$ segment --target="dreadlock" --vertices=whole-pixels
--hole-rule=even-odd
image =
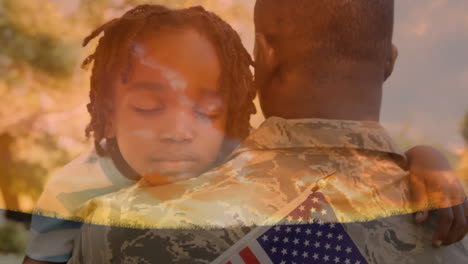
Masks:
[[[112,100],[113,94],[112,84],[116,76],[120,77],[123,83],[127,82],[131,71],[131,50],[135,39],[147,29],[158,29],[164,26],[183,27],[195,28],[212,42],[216,49],[221,63],[222,70],[220,84],[221,93],[226,97],[228,103],[227,112],[228,122],[226,132],[226,139],[242,140],[247,136],[250,128],[249,123],[250,115],[256,112],[253,100],[256,94],[252,81],[253,77],[249,67],[253,64],[250,56],[243,46],[240,37],[230,26],[216,15],[199,6],[183,9],[172,9],[159,5],[140,5],[125,13],[122,17],[112,20],[93,31],[89,36],[84,39],[83,46],[87,45],[90,41],[102,33],[95,52],[84,60],[83,68],[94,61],[91,78],[90,103],[86,106],[91,116],[91,121],[85,131],[88,138],[93,134],[95,147],[98,154],[102,156],[108,154],[108,150],[101,146],[100,142],[105,139],[105,132],[113,106]]]

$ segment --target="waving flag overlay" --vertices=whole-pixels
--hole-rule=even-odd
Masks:
[[[280,264],[327,263],[336,264],[340,263],[347,264],[363,264],[367,262],[342,225],[336,222],[335,214],[321,192],[310,192],[306,199],[302,198],[302,202],[292,202],[297,206],[291,206],[288,213],[280,222],[273,226],[261,226],[256,228],[217,259],[213,263],[228,264],[259,264],[269,263]]]

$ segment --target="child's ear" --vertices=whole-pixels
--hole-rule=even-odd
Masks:
[[[384,80],[386,80],[390,77],[393,72],[396,61],[398,57],[398,51],[397,47],[393,44],[392,43],[392,47],[390,55],[388,59],[387,60],[385,67]]]

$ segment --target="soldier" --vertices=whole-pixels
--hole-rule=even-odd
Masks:
[[[420,209],[445,208],[440,210],[439,227],[432,240],[437,247],[461,240],[466,232],[466,204],[464,194],[459,185],[449,174],[447,163],[427,148],[415,148],[407,154],[420,156],[413,164],[416,169],[410,178],[406,172],[408,161],[378,122],[383,82],[390,76],[398,53],[391,42],[393,19],[393,0],[361,1],[340,0],[322,1],[293,0],[287,1],[259,0],[255,10],[256,38],[256,83],[259,90],[262,109],[267,119],[260,128],[250,135],[225,164],[196,178],[167,185],[155,186],[142,182],[131,188],[93,200],[82,213],[93,223],[125,225],[129,228],[85,225],[77,242],[72,261],[89,263],[93,262],[132,263],[152,262],[171,263],[209,263],[260,224],[274,225],[276,219],[271,216],[287,207],[320,181],[326,179],[320,190],[332,213],[334,220],[328,218],[327,210],[323,209],[315,217],[321,221],[335,221],[341,224],[366,262],[383,263],[428,261],[439,262],[461,262],[467,258],[466,241],[441,249],[432,249],[430,235],[434,225],[433,219],[419,228],[412,223],[412,213]],[[423,173],[428,169],[446,171],[438,176],[448,187],[458,191],[442,199],[430,196],[424,205],[410,203],[410,182],[433,181],[432,174]],[[316,260],[311,253],[305,263],[328,261],[325,255]],[[427,193],[441,193],[441,189]]]

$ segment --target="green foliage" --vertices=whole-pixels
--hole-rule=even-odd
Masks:
[[[25,63],[36,69],[57,77],[67,77],[72,74],[78,61],[79,43],[58,38],[54,34],[43,32],[35,32],[21,26],[21,22],[30,18],[45,15],[35,10],[29,10],[30,12],[14,13],[15,5],[13,1],[5,1],[0,18],[0,43],[2,43],[2,48],[0,54],[9,58],[15,64]]]
[[[26,232],[20,229],[18,225],[10,223],[3,227],[0,227],[0,252],[4,253],[15,254],[19,254],[23,253],[26,247],[26,242],[22,233]]]
[[[79,11],[75,13],[74,17],[75,21],[80,20],[84,22],[89,30],[97,27],[106,22],[104,15],[104,10],[110,6],[109,0],[82,0],[80,4]]]
[[[467,113],[466,112],[465,117],[462,124],[462,130],[461,128],[462,135],[467,145],[468,143],[468,110]]]
[[[19,159],[14,159],[10,165],[11,173],[10,177],[13,177],[11,188],[22,194],[26,194],[34,200],[38,198],[42,191],[42,187],[44,184],[47,176],[55,169],[63,166],[71,160],[71,157],[67,150],[59,145],[55,136],[46,133],[40,135],[33,142],[35,146],[30,152],[29,160]],[[34,156],[46,156],[41,159]]]

